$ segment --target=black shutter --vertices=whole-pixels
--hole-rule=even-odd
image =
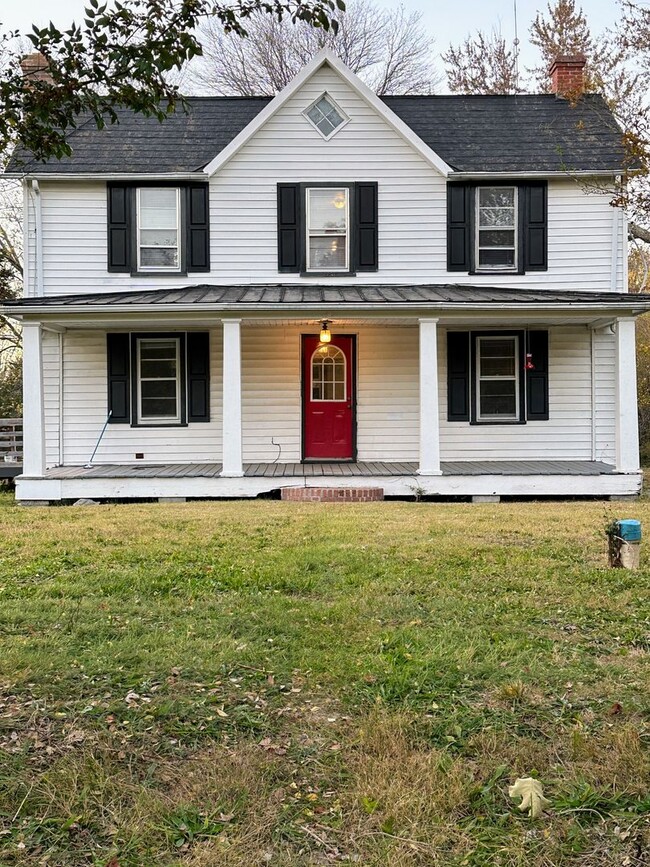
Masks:
[[[542,330],[528,331],[527,340],[527,348],[533,368],[526,371],[527,391],[527,420],[549,420],[549,395],[548,372],[549,363],[548,348],[548,331]]]
[[[469,421],[470,415],[470,358],[469,345],[470,337],[469,332],[447,332],[447,421]]]
[[[548,266],[547,248],[548,244],[547,211],[547,182],[531,182],[520,187],[520,194],[523,193],[524,205],[523,234],[523,267],[525,271],[538,271],[547,270]]]
[[[108,272],[131,272],[131,188],[124,184],[109,184],[107,188],[108,218],[107,234],[108,242]]]
[[[123,333],[107,333],[107,340],[108,402],[111,423],[131,423],[129,402],[130,390],[130,345],[129,334]]]
[[[464,184],[448,184],[447,189],[447,271],[470,271],[471,266],[471,198],[472,186]]]
[[[188,422],[208,422],[210,418],[210,408],[209,341],[209,333],[203,333],[187,332],[187,383],[188,405]]]
[[[277,187],[278,261],[278,271],[283,272],[299,272],[301,257],[301,217],[300,184],[279,183]]]
[[[374,182],[357,182],[355,186],[356,240],[356,271],[378,271],[378,184]]]
[[[187,189],[186,213],[187,225],[187,259],[187,272],[210,272],[210,265],[209,210],[209,184],[188,184]]]

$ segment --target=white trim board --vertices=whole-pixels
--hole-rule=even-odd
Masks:
[[[413,496],[416,489],[423,494],[454,497],[487,495],[545,497],[597,496],[637,496],[641,491],[642,473],[592,476],[561,475],[549,476],[511,475],[453,476],[342,477],[338,476],[265,478],[261,477],[225,478],[132,478],[40,479],[19,477],[16,481],[16,497],[18,501],[57,501],[83,498],[106,499],[138,499],[166,497],[214,498],[229,497],[253,498],[262,493],[283,488],[299,487],[360,488],[381,487],[387,496]]]
[[[328,48],[323,48],[292,80],[280,93],[253,118],[249,123],[203,170],[206,175],[211,176],[221,169],[253,136],[262,126],[280,110],[319,69],[326,65],[333,69],[379,116],[383,118],[396,133],[422,156],[424,160],[445,178],[453,173],[451,167],[443,160],[369,88]]]

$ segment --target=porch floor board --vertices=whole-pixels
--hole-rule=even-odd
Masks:
[[[415,462],[366,462],[348,463],[326,462],[310,462],[305,464],[295,463],[244,463],[244,476],[249,477],[284,478],[323,477],[327,476],[346,477],[383,477],[416,476],[419,465]],[[495,475],[537,476],[569,475],[592,476],[616,474],[615,467],[601,461],[571,461],[567,460],[513,461],[450,461],[441,463],[442,476],[472,476]],[[77,466],[61,466],[46,470],[44,478],[49,479],[112,478],[178,478],[217,477],[222,469],[221,463],[178,463],[174,464],[98,464],[91,467]]]

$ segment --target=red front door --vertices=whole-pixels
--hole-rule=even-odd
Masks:
[[[303,336],[304,454],[305,459],[350,460],[354,458],[353,419],[354,396],[353,391],[353,356],[354,338],[347,336],[338,337],[333,335],[330,344],[320,344],[318,336]]]

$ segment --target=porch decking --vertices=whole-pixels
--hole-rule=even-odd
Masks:
[[[325,477],[417,477],[418,464],[414,462],[309,462],[305,463],[244,463],[244,476],[250,478],[263,478],[294,479]],[[442,476],[596,476],[615,474],[615,467],[599,461],[462,461],[441,463]],[[47,470],[44,478],[61,480],[74,479],[146,478],[218,478],[223,466],[219,463],[209,463],[201,464],[185,463],[181,464],[117,464],[95,465],[91,467],[63,466]]]

